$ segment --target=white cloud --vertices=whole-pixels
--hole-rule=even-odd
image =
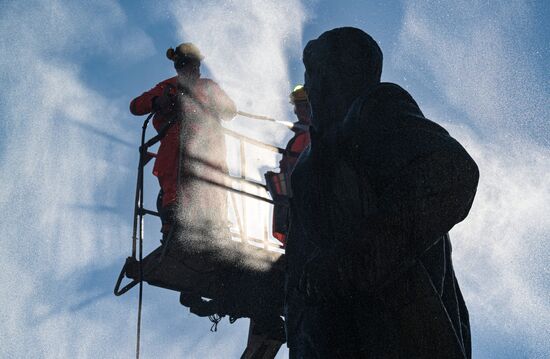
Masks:
[[[129,223],[117,213],[116,198],[127,189],[126,180],[134,178],[126,166],[135,156],[135,150],[128,147],[128,135],[119,122],[124,113],[113,102],[89,88],[82,80],[78,63],[89,55],[109,54],[111,45],[121,38],[111,33],[128,25],[119,6],[109,2],[79,5],[73,2],[52,1],[28,3],[16,2],[4,4],[0,21],[2,74],[0,92],[3,104],[2,134],[0,171],[1,253],[0,272],[3,289],[0,301],[0,331],[4,334],[0,351],[2,357],[98,357],[127,357],[133,350],[126,345],[112,349],[118,341],[117,336],[129,331],[126,327],[127,313],[121,302],[101,295],[112,286],[113,277],[99,288],[82,288],[82,282],[89,284],[105,278],[89,278],[90,274],[119,262],[125,243],[121,240],[129,236]],[[145,33],[138,31],[134,42],[150,43]]]
[[[418,2],[407,5],[399,41],[399,53],[394,56],[396,66],[403,68],[418,79],[433,77],[433,85],[444,94],[448,104],[462,110],[485,131],[490,131],[496,126],[500,132],[519,130],[548,144],[547,134],[550,130],[545,114],[550,104],[550,100],[544,90],[538,74],[531,72],[532,65],[526,45],[531,15],[528,5],[523,1],[512,1],[502,4],[477,1],[459,1],[455,2],[424,3]]]
[[[550,150],[548,146],[548,93],[544,91],[540,75],[536,73],[525,51],[525,41],[529,40],[532,12],[523,0],[500,3],[453,1],[449,2],[407,4],[398,47],[392,56],[397,60],[393,63],[410,77],[440,93],[444,103],[438,104],[431,98],[420,99],[429,107],[425,114],[439,122],[448,122],[446,126],[464,145],[479,165],[481,174],[477,197],[469,217],[452,231],[456,271],[464,290],[473,325],[474,353],[482,353],[479,343],[497,340],[529,346],[529,355],[538,357],[550,352],[547,341],[550,304],[547,299],[550,219],[546,212],[550,204]],[[462,120],[457,118],[456,112],[463,114]],[[497,346],[487,351],[499,350]]]

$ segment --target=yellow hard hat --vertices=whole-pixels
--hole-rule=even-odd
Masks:
[[[188,58],[195,59],[199,61],[203,60],[204,56],[201,54],[199,49],[194,44],[190,43],[182,43],[174,49],[173,48],[169,48],[166,53],[167,58],[175,62],[179,59],[184,58]]]
[[[306,102],[308,101],[308,97],[305,89],[303,85],[297,85],[293,90],[290,95],[290,103],[294,104],[297,102]]]

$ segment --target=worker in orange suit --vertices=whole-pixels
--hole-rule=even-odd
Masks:
[[[288,187],[288,181],[300,154],[306,149],[310,142],[309,125],[310,127],[310,107],[306,91],[302,85],[297,85],[290,95],[290,102],[294,107],[294,112],[298,120],[292,129],[295,133],[286,145],[285,152],[279,164],[280,169],[280,173],[277,177],[273,177],[275,191],[287,196],[290,194],[282,187]],[[277,203],[275,203],[273,213],[273,236],[284,244],[288,228],[288,207]]]
[[[182,151],[205,160],[221,171],[226,171],[224,138],[221,132],[220,120],[230,120],[237,114],[235,104],[216,82],[206,78],[201,78],[200,65],[204,57],[193,43],[184,43],[174,48],[167,49],[166,57],[173,62],[177,75],[159,83],[150,90],[133,99],[130,104],[131,113],[139,116],[154,112],[153,125],[158,132],[169,120],[178,119],[170,126],[161,140],[153,170],[153,174],[158,178],[161,189],[157,203],[163,225],[161,230],[166,236],[173,223],[178,196],[189,197],[187,200],[191,200],[192,195],[182,190],[182,175],[187,169],[181,167],[180,155]],[[184,202],[186,198],[180,198]],[[182,203],[184,206],[190,203]]]

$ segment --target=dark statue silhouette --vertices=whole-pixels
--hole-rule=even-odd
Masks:
[[[382,53],[375,41],[363,31],[353,28],[339,28],[324,33],[317,39],[309,42],[304,50],[305,84],[312,110],[311,146],[301,156],[292,176],[291,220],[286,252],[286,290],[285,313],[290,358],[471,358],[471,349],[468,313],[453,270],[448,231],[467,216],[475,195],[479,174],[476,164],[461,145],[441,126],[425,118],[412,96],[396,84],[381,83]]]

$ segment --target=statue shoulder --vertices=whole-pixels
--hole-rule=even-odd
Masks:
[[[406,113],[416,113],[421,116],[423,116],[416,102],[408,92],[397,84],[389,83],[381,83],[367,89],[359,96],[355,100],[352,104],[343,123],[344,134],[349,136],[360,135],[369,128],[391,127],[397,119],[399,119]]]
[[[389,168],[388,163],[392,163],[397,166],[408,158],[434,151],[445,142],[449,142],[450,138],[447,131],[435,123],[425,118],[418,105],[409,93],[398,85],[390,83],[381,83],[368,89],[354,101],[342,125],[343,138],[348,147],[350,155],[356,162],[360,162],[361,166],[366,166],[378,169],[383,168]]]

